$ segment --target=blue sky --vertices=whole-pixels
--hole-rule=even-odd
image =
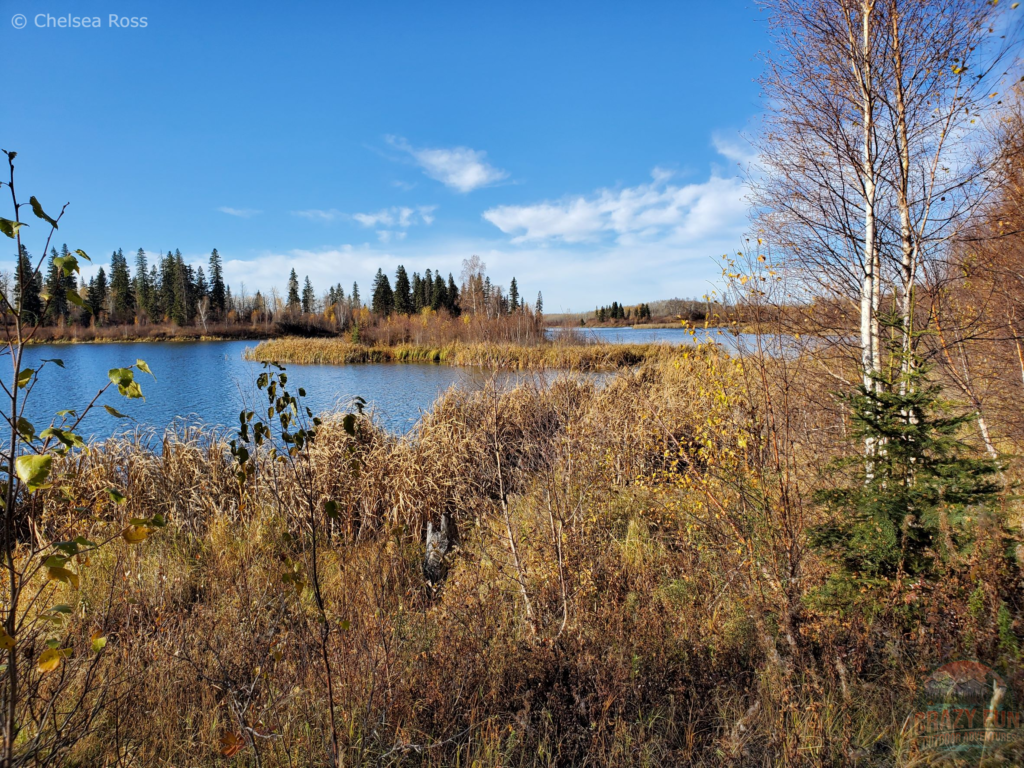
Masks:
[[[282,285],[291,266],[321,289],[358,280],[365,293],[377,267],[459,271],[462,259],[478,253],[495,280],[505,283],[514,275],[528,297],[543,289],[547,311],[582,310],[601,304],[704,294],[719,272],[712,258],[737,249],[746,226],[742,170],[751,151],[741,134],[754,128],[759,110],[757,53],[766,46],[765,23],[749,0],[653,2],[436,2],[316,3],[3,0],[0,38],[10,85],[0,125],[0,147],[17,151],[20,195],[36,194],[49,211],[71,201],[59,238],[105,264],[112,250],[163,252],[177,248],[192,262],[204,263],[213,246],[225,257],[228,281],[251,291]],[[100,29],[36,27],[69,15],[100,18]],[[146,27],[110,27],[109,15],[146,18]],[[36,251],[41,227],[34,227],[27,244]],[[25,15],[26,28],[15,29],[14,14]]]

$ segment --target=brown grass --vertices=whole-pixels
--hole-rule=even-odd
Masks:
[[[370,346],[339,339],[315,339],[287,338],[265,341],[244,353],[247,359],[259,361],[304,364],[338,364],[400,362],[419,363],[428,362],[499,369],[518,369],[527,370],[560,369],[581,371],[610,370],[635,366],[648,362],[673,359],[681,355],[680,348],[669,344],[541,343],[530,345],[483,343],[450,343],[439,346],[400,344],[389,346]]]

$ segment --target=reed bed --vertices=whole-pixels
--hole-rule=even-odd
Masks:
[[[284,338],[265,341],[245,351],[246,358],[254,361],[305,364],[416,363],[435,363],[459,366],[474,366],[492,369],[603,371],[632,367],[646,363],[673,359],[680,356],[680,347],[663,343],[641,344],[616,344],[596,343],[574,344],[548,342],[531,345],[456,342],[437,346],[398,344],[387,346],[370,346],[337,339]]]

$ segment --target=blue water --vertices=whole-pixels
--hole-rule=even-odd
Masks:
[[[559,333],[568,332],[579,335],[585,340],[606,343],[637,344],[648,343],[666,343],[676,345],[712,342],[719,344],[730,353],[753,347],[755,338],[752,334],[735,334],[726,330],[717,328],[689,330],[681,327],[670,328],[619,327],[593,328],[576,327],[567,329],[553,328],[548,330],[549,338],[557,338]]]
[[[78,430],[83,437],[100,439],[141,427],[160,433],[177,421],[234,429],[240,409],[260,403],[254,381],[264,366],[242,359],[244,349],[257,343],[249,341],[219,342],[155,342],[32,346],[25,349],[23,367],[37,368],[46,357],[62,359],[64,368],[48,363],[29,393],[25,415],[38,432],[50,424],[58,410],[73,409],[80,413],[107,382],[109,369],[145,360],[157,378],[136,374],[146,400],[127,400],[110,387]],[[286,365],[291,392],[306,389],[306,405],[316,413],[331,410],[350,410],[353,397],[366,399],[378,423],[393,432],[406,433],[445,390],[452,386],[478,390],[496,375],[503,385],[531,376],[527,374],[499,373],[444,365],[442,364]],[[694,344],[694,336],[682,329],[603,328],[579,329],[585,339],[613,343],[647,343]],[[733,352],[748,339],[712,330],[697,332],[697,340],[714,340]],[[0,354],[0,381],[11,382],[10,361],[6,354]],[[131,418],[119,420],[101,408],[105,403]],[[541,377],[549,381],[555,374],[550,373]]]
[[[256,403],[255,379],[264,366],[241,359],[243,350],[257,342],[228,341],[224,342],[169,342],[51,345],[32,346],[25,349],[23,367],[37,368],[42,359],[58,358],[64,361],[64,369],[50,363],[41,372],[40,378],[29,393],[25,415],[39,431],[49,425],[59,409],[82,410],[108,380],[108,370],[145,360],[155,375],[136,374],[146,400],[126,400],[111,386],[78,430],[82,436],[100,439],[141,426],[161,432],[178,419],[191,423],[234,428],[243,405]],[[395,432],[407,432],[440,395],[452,385],[470,389],[482,387],[493,374],[474,369],[431,364],[290,365],[286,365],[291,393],[303,387],[307,394],[305,402],[315,413],[333,409],[350,409],[353,397],[364,397],[379,424]],[[10,358],[0,354],[0,379],[7,384],[11,380]],[[105,403],[132,418],[119,420],[101,408]],[[502,382],[518,376],[502,373]]]

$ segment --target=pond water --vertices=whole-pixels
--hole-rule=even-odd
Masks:
[[[735,334],[725,329],[716,328],[689,330],[681,327],[667,328],[647,328],[642,327],[614,327],[592,328],[577,327],[569,328],[552,328],[548,330],[548,338],[556,338],[561,333],[567,332],[577,334],[585,340],[605,343],[628,344],[667,343],[675,345],[701,343],[710,341],[719,344],[730,353],[754,347],[755,337],[751,334]]]
[[[255,380],[263,365],[243,360],[243,351],[257,341],[229,341],[221,342],[170,342],[46,345],[32,346],[25,349],[23,367],[38,368],[42,359],[62,359],[64,367],[48,364],[30,395],[25,416],[39,431],[50,424],[55,412],[70,408],[81,412],[106,382],[109,369],[146,360],[157,379],[139,373],[138,378],[146,400],[126,400],[112,388],[105,393],[78,431],[84,437],[103,438],[142,426],[160,432],[178,420],[234,429],[243,404],[256,402]],[[365,398],[379,423],[393,432],[407,432],[443,392],[452,386],[478,390],[496,374],[503,385],[535,376],[533,374],[492,373],[478,369],[430,364],[287,365],[289,387],[294,394],[301,385],[306,391],[306,404],[315,412],[350,408],[353,397]],[[585,338],[614,343],[650,343],[693,344],[693,336],[681,329],[581,328]],[[731,334],[702,331],[700,338],[714,339],[730,350],[736,349],[737,339]],[[9,358],[0,354],[0,381],[10,382]],[[102,407],[106,403],[131,418],[122,420],[110,415]],[[556,373],[548,373],[543,378],[549,381]]]
[[[36,368],[44,358],[59,358],[65,366],[47,365],[30,395],[25,415],[39,431],[48,425],[58,409],[83,409],[108,380],[108,370],[145,360],[157,378],[137,373],[146,400],[126,400],[113,387],[105,393],[78,431],[84,437],[102,438],[142,426],[162,431],[177,419],[214,426],[235,427],[244,402],[255,403],[255,380],[263,365],[241,359],[244,349],[257,343],[252,341],[168,342],[54,345],[31,346],[25,349],[23,366]],[[333,409],[350,409],[353,397],[360,396],[372,407],[377,421],[391,431],[407,432],[440,395],[452,385],[470,389],[482,387],[494,374],[480,370],[432,364],[288,365],[289,389],[295,394],[300,386],[306,390],[305,402],[315,413]],[[0,380],[10,382],[9,358],[0,356]],[[132,418],[121,420],[106,413],[101,404],[109,405]],[[503,373],[502,382],[527,377]]]

